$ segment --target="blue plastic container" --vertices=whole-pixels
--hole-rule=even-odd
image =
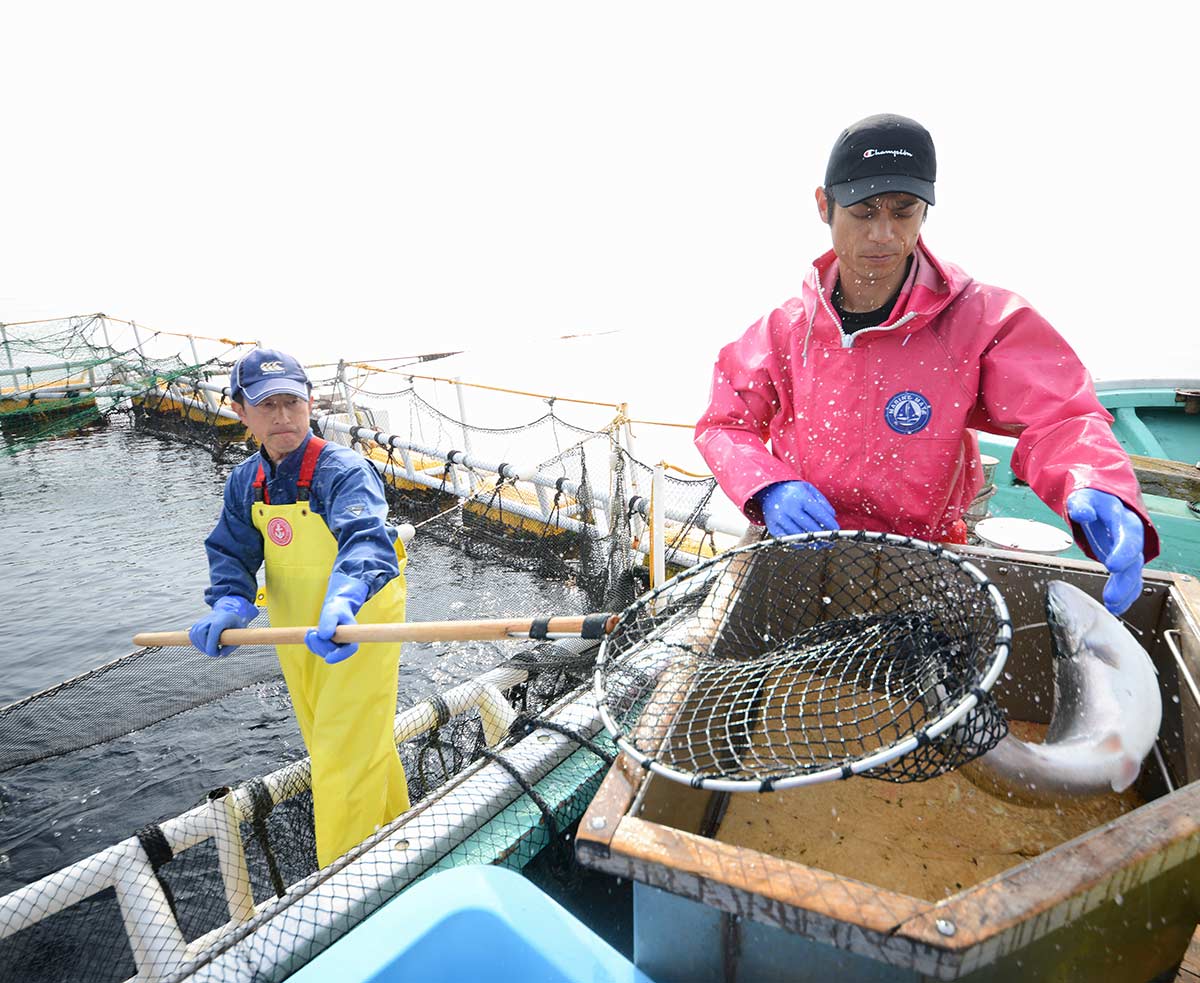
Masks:
[[[500,983],[654,983],[621,954],[521,875],[497,866],[466,866],[437,873],[402,893],[288,979],[294,983],[376,983],[420,981],[426,983],[466,983],[476,980]]]

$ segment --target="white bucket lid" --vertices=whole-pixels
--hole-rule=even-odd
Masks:
[[[1058,554],[1073,546],[1073,538],[1059,527],[1033,520],[1007,517],[990,517],[977,522],[974,531],[975,535],[986,544],[994,547],[1046,554]]]

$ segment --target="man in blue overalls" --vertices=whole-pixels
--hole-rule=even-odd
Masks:
[[[221,517],[206,542],[211,584],[204,597],[213,610],[189,629],[192,643],[211,657],[227,656],[234,648],[218,644],[223,630],[245,627],[256,616],[257,571],[265,562],[267,603],[272,627],[315,625],[302,645],[282,645],[277,651],[305,744],[310,754],[318,862],[324,867],[409,807],[406,780],[393,737],[400,643],[336,644],[331,640],[340,624],[402,622],[405,610],[404,548],[394,529],[386,525],[387,507],[381,475],[353,450],[324,442],[310,432],[311,384],[298,360],[278,350],[255,349],[237,362],[230,376],[234,409],[261,449],[234,469],[226,483]]]

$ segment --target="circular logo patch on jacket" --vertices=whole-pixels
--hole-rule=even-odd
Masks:
[[[915,391],[902,391],[889,398],[884,410],[885,419],[889,427],[899,434],[913,434],[923,429],[931,420],[931,404],[927,398]]]
[[[275,517],[268,522],[267,529],[267,535],[273,543],[279,546],[286,546],[292,541],[293,535],[293,531],[290,524],[286,519],[279,517]]]

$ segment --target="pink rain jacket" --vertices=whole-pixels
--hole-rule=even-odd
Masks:
[[[832,250],[817,260],[800,295],[757,322],[738,340],[723,348],[715,367],[709,407],[695,428],[695,442],[723,489],[753,522],[763,522],[754,494],[775,482],[802,478],[816,486],[830,501],[843,528],[889,531],[934,541],[961,538],[960,517],[982,487],[982,472],[974,429],[1018,438],[1011,467],[1065,521],[1068,495],[1087,486],[1115,494],[1144,520],[1146,560],[1158,555],[1158,536],[1149,521],[1129,459],[1112,434],[1112,418],[1097,400],[1089,374],[1062,337],[1019,295],[974,281],[956,266],[937,261],[919,241],[908,278],[886,324],[845,337],[829,299],[839,266]],[[1071,523],[1077,542],[1090,554],[1080,528]]]

